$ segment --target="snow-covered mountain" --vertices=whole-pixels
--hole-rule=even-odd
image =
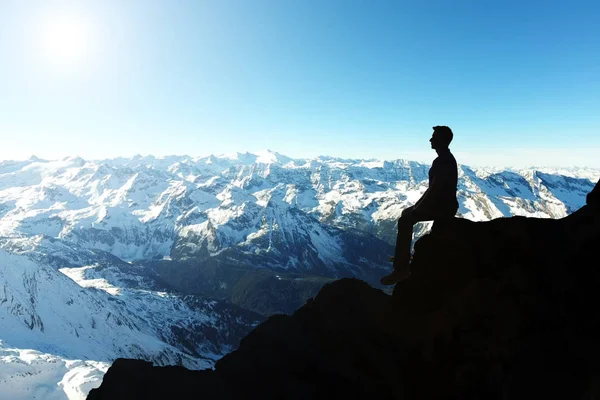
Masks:
[[[396,221],[405,207],[412,205],[427,188],[428,165],[407,161],[347,160],[328,157],[296,160],[268,150],[260,154],[239,153],[230,155],[201,157],[175,156],[156,158],[151,156],[92,161],[74,157],[58,160],[0,161],[0,393],[11,393],[10,398],[30,398],[34,392],[46,398],[84,397],[116,356],[146,358],[161,364],[177,363],[196,368],[211,366],[212,360],[230,351],[261,316],[221,301],[208,299],[201,294],[209,287],[216,298],[249,270],[270,271],[276,284],[285,275],[292,286],[309,276],[335,277],[356,276],[373,282],[390,267],[387,258],[393,250]],[[511,215],[560,218],[580,207],[600,176],[598,170],[487,170],[459,166],[459,214],[467,219],[482,220]],[[423,235],[430,224],[419,225],[415,236]],[[237,271],[225,276],[226,269]]]
[[[103,251],[85,249],[53,238],[37,235],[1,238],[0,262],[0,398],[15,399],[43,398],[62,399],[82,399],[94,387],[98,386],[110,363],[119,356],[152,360],[162,365],[183,365],[195,369],[211,367],[216,359],[231,351],[262,317],[227,303],[191,295],[179,295],[158,290],[158,281],[141,268],[133,266]]]
[[[174,156],[162,158],[136,156],[130,159],[87,161],[75,157],[51,162],[33,158],[27,161],[0,162],[0,235],[10,237],[16,233],[28,235],[39,234],[77,244],[81,247],[106,251],[125,261],[193,257],[200,259],[219,255],[222,251],[235,249],[246,254],[273,254],[285,248],[297,249],[299,245],[308,245],[306,257],[286,255],[287,262],[267,266],[305,271],[314,269],[316,259],[335,276],[349,264],[340,235],[352,228],[393,244],[393,225],[403,209],[417,200],[427,187],[428,165],[407,161],[347,160],[325,157],[309,160],[295,160],[267,150],[262,154],[237,153],[232,155],[200,157]],[[478,220],[514,215],[556,218],[564,216],[584,203],[585,195],[600,175],[598,170],[584,170],[583,177],[576,177],[577,169],[567,175],[545,170],[481,170],[460,166],[459,188],[460,214],[466,218]]]

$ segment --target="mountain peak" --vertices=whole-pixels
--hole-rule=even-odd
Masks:
[[[74,164],[80,166],[84,165],[86,162],[84,159],[78,156],[69,156],[62,159],[62,161],[63,161],[70,164]]]
[[[28,161],[35,162],[47,162],[47,160],[42,159],[34,155],[30,155],[32,156],[28,159]]]
[[[257,157],[256,162],[268,164],[286,164],[294,160],[293,159],[271,150],[266,149],[261,151],[257,152]]]

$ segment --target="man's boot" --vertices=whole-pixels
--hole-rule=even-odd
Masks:
[[[383,285],[394,285],[410,276],[410,264],[408,263],[405,265],[397,265],[395,262],[395,257],[392,256],[388,259],[394,263],[394,269],[392,273],[381,278],[379,282]]]

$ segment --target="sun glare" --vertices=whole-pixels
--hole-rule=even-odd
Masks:
[[[79,68],[86,60],[89,55],[91,44],[91,28],[89,23],[85,18],[80,15],[64,13],[60,14],[48,15],[40,20],[37,32],[37,40],[42,60],[49,65],[67,71],[72,71]]]

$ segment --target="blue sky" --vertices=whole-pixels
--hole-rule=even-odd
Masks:
[[[600,5],[594,1],[419,1],[281,0],[97,1],[5,0],[0,5],[0,107],[1,159],[27,158],[32,154],[49,159],[75,155],[90,159],[121,156],[182,154],[201,155],[270,149],[295,158],[327,155],[352,158],[409,159],[429,161],[436,155],[428,148],[432,125],[449,125],[456,134],[451,149],[463,164],[518,166],[535,165],[600,167]],[[61,36],[61,20],[71,27]]]

